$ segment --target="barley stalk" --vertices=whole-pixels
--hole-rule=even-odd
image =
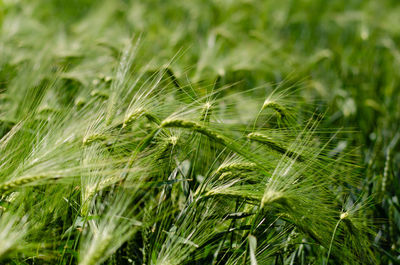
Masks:
[[[342,212],[338,221],[335,226],[330,243],[326,260],[326,264],[328,264],[329,259],[333,243],[336,232],[341,222],[341,221],[345,220],[349,216],[348,212]]]

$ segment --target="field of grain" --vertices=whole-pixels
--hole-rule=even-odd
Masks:
[[[0,0],[0,264],[25,265],[57,264],[62,265],[110,265],[125,264],[150,265],[377,264],[400,264],[400,6],[396,0],[365,1],[357,0],[338,1],[304,0],[261,1],[253,0],[191,0],[187,1],[155,0]]]

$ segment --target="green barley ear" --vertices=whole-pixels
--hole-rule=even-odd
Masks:
[[[269,190],[265,192],[261,200],[261,208],[263,208],[268,205],[270,205],[274,203],[276,203],[286,207],[290,208],[290,205],[288,200],[285,196],[285,193],[283,192]]]
[[[124,128],[125,127],[129,124],[135,121],[146,112],[146,110],[142,108],[139,108],[133,111],[124,119],[122,127]]]
[[[160,124],[160,128],[178,128],[187,129],[201,134],[207,137],[215,142],[225,147],[229,150],[241,156],[247,160],[257,164],[261,168],[267,169],[266,165],[259,160],[260,158],[258,155],[249,151],[246,146],[240,145],[240,143],[233,139],[227,136],[212,128],[211,126],[197,122],[184,119],[172,118],[167,118]]]
[[[256,171],[256,170],[260,168],[254,163],[248,162],[233,162],[235,163],[224,164],[219,167],[215,172],[215,176],[219,179],[222,179],[230,175]]]
[[[155,154],[155,158],[154,158],[156,161],[161,160],[165,158],[170,156],[174,148],[177,144],[179,139],[179,136],[171,136],[162,142],[159,148],[157,153]]]
[[[52,177],[46,176],[26,176],[18,178],[11,180],[10,180],[1,184],[0,185],[0,193],[6,193],[14,190],[21,187],[31,184],[33,184],[41,180],[50,178]],[[52,178],[57,178],[58,177],[54,177]]]
[[[288,116],[288,114],[286,108],[280,104],[275,101],[271,99],[266,99],[262,107],[262,110],[269,109],[271,109],[275,111],[281,119],[283,119]]]
[[[261,143],[278,152],[287,156],[295,159],[301,162],[305,161],[304,160],[303,156],[286,148],[281,145],[276,143],[274,139],[264,134],[258,133],[259,132],[254,132],[249,134],[248,133],[247,137],[249,140]]]
[[[99,141],[105,141],[107,138],[108,137],[102,134],[97,133],[93,133],[93,134],[88,135],[84,137],[82,141],[83,145],[88,145],[94,142]]]
[[[80,212],[81,216],[85,216],[84,217],[88,216],[92,207],[93,201],[96,191],[94,190],[86,189],[84,194],[82,191],[82,200]]]
[[[130,124],[131,124],[141,117],[142,116],[146,117],[148,120],[158,125],[160,124],[160,121],[155,115],[143,108],[140,107],[130,112],[132,113],[128,114],[130,115],[127,115],[123,122],[122,128],[124,128]]]
[[[193,121],[191,121],[180,119],[166,119],[168,120],[164,120],[161,124],[160,127],[165,128],[182,128],[189,129],[204,135],[215,141],[220,143],[224,145],[227,145],[227,141],[226,141],[225,137],[205,126]]]
[[[216,171],[216,175],[224,173],[228,171],[237,171],[235,170],[242,171],[252,171],[256,169],[257,169],[257,165],[255,163],[247,162],[233,162],[235,163],[231,163],[223,165],[221,165]]]
[[[109,98],[109,93],[106,91],[98,89],[95,89],[89,94],[93,97],[95,97],[106,100],[107,99]]]

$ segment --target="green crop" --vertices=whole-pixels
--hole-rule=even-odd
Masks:
[[[400,111],[399,107],[400,63],[400,28],[397,22],[399,8],[395,1],[259,1],[197,0],[191,1],[127,0],[107,1],[46,1],[2,0],[0,7],[0,264],[144,264],[149,265],[216,264],[399,264],[400,229],[399,176]]]

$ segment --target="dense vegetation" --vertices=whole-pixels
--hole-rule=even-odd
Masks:
[[[181,1],[159,0],[140,1],[42,0],[33,1],[0,0],[0,264],[164,264],[400,264],[400,153],[400,71],[400,7],[396,1],[385,0],[377,1],[345,0],[331,1],[305,0],[296,1],[208,0]]]

